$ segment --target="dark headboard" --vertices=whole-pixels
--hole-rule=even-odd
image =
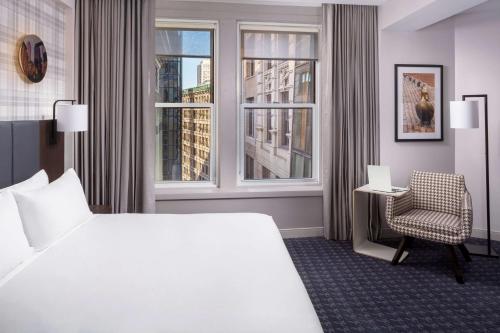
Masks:
[[[58,177],[64,170],[64,138],[62,133],[58,133],[58,143],[50,146],[48,142],[50,130],[50,121],[46,120],[40,121],[0,121],[0,188],[9,186],[27,179],[41,169],[45,169],[47,172],[51,181]]]

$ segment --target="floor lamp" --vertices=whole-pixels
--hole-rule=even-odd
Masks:
[[[475,255],[489,257],[498,258],[498,254],[491,247],[490,213],[490,201],[489,178],[489,154],[488,131],[488,120],[487,99],[487,95],[464,95],[461,101],[450,101],[450,127],[457,129],[464,129],[479,128],[479,102],[476,100],[465,100],[468,98],[484,98],[485,139],[486,178],[486,194],[487,216],[487,246],[482,245],[466,244],[467,249],[471,255]]]

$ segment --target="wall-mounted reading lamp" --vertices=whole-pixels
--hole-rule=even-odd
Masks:
[[[72,104],[77,100],[56,100],[53,104],[53,111],[52,128],[50,140],[50,144],[57,144],[57,132],[79,132],[88,130],[88,109],[87,105],[79,104]],[[59,105],[56,113],[56,104],[60,102],[71,102],[71,104]]]

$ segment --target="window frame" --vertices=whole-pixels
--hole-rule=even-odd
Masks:
[[[321,185],[321,176],[320,167],[322,162],[321,145],[321,117],[319,88],[320,78],[320,70],[321,64],[319,55],[320,49],[319,37],[318,40],[318,57],[314,64],[314,74],[315,78],[314,87],[314,103],[246,103],[242,98],[242,51],[243,53],[241,39],[243,30],[263,31],[270,32],[278,31],[287,32],[312,32],[321,35],[321,25],[307,24],[298,24],[255,22],[237,21],[237,120],[237,173],[236,186],[244,188],[247,187],[270,187],[294,185],[303,186],[314,186]],[[295,179],[291,178],[285,179],[245,179],[245,142],[246,138],[245,125],[245,109],[311,109],[312,115],[312,177],[308,178]],[[289,145],[292,145],[291,140],[289,137]]]
[[[202,108],[210,110],[210,124],[211,128],[210,132],[210,180],[200,181],[195,180],[189,181],[179,181],[175,180],[157,181],[155,178],[155,189],[183,188],[213,188],[217,187],[219,180],[219,161],[218,132],[217,128],[218,122],[218,90],[219,48],[219,30],[218,21],[210,20],[190,20],[162,18],[155,18],[155,32],[157,28],[192,30],[213,30],[212,37],[212,55],[213,59],[211,69],[213,86],[211,91],[212,97],[212,103],[157,103],[155,100],[154,107],[155,117],[158,108],[181,108],[191,109]]]

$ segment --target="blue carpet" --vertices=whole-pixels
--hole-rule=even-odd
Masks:
[[[465,263],[457,249],[457,254],[464,270],[465,284],[456,284],[446,248],[435,243],[415,240],[412,245],[409,256],[401,265],[393,266],[388,262],[353,253],[351,241],[328,241],[322,238],[285,239],[286,246],[307,289],[325,332],[420,332],[424,331],[441,332],[500,332],[500,260],[473,256],[471,263]],[[500,251],[500,242],[494,242],[494,249]]]

